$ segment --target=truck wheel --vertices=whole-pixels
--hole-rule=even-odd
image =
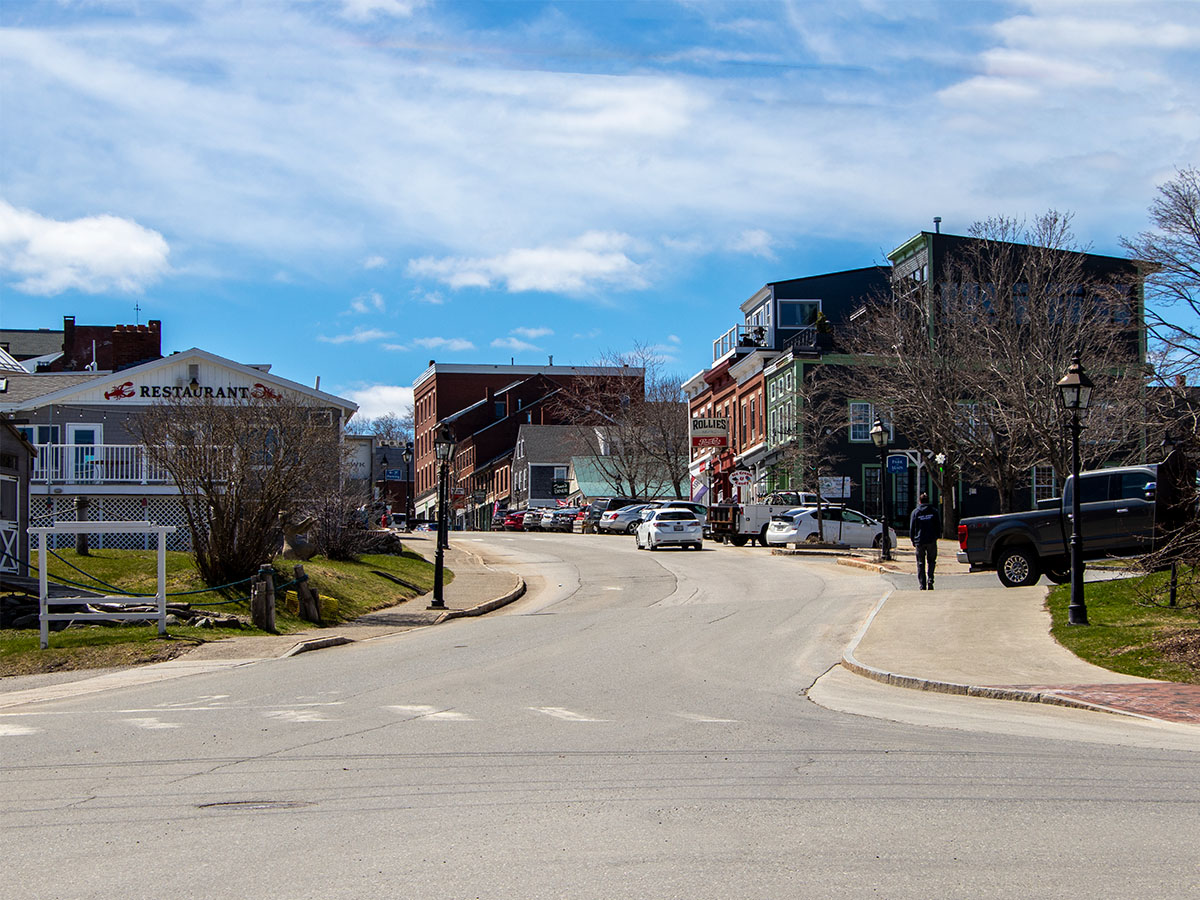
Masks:
[[[746,545],[749,539],[748,535],[739,534],[729,536],[729,542],[733,544],[736,547],[742,547]]]
[[[1040,572],[1037,558],[1029,547],[1019,546],[1004,549],[999,556],[997,563],[997,574],[1002,583],[1007,587],[1029,586],[1036,583],[1040,576]]]
[[[1049,568],[1044,573],[1051,582],[1059,585],[1067,583],[1070,579],[1070,568],[1063,569]]]

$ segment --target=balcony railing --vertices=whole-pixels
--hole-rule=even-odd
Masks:
[[[717,361],[735,349],[740,349],[744,351],[768,347],[768,329],[764,326],[736,325],[713,342],[713,362]]]
[[[54,484],[87,484],[94,485],[127,484],[155,485],[172,483],[167,471],[152,463],[144,445],[118,445],[40,444],[30,479],[35,483]]]
[[[816,348],[818,343],[816,326],[807,326],[797,330],[797,331],[786,339],[783,346],[784,350],[804,351]]]

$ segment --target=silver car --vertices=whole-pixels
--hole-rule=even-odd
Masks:
[[[597,525],[597,530],[612,533],[634,533],[646,504],[636,504],[603,513]]]

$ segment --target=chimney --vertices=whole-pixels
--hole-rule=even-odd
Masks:
[[[940,234],[940,227],[942,220],[942,216],[934,216],[933,220],[935,227],[935,233]]]
[[[553,356],[552,354],[548,356],[548,366],[553,367]]]

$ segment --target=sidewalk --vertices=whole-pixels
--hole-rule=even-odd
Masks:
[[[445,553],[445,565],[455,576],[444,587],[445,610],[427,609],[433,594],[426,594],[334,627],[309,629],[286,634],[227,638],[206,643],[175,659],[163,663],[97,673],[93,670],[0,678],[0,708],[55,699],[238,666],[332,646],[386,636],[462,616],[479,615],[518,599],[525,591],[525,581],[515,574],[493,569],[479,556],[452,539]],[[432,561],[436,552],[435,535],[415,534],[403,536],[404,547]]]
[[[1200,725],[1200,685],[1175,684],[1123,675],[1085,663],[1050,637],[1050,614],[1044,609],[1045,587],[1002,588],[991,573],[966,578],[967,567],[954,561],[954,542],[941,541],[937,571],[937,590],[923,591],[897,588],[881,601],[843,657],[843,666],[862,676],[904,687],[992,698],[1056,704]],[[902,549],[884,571],[915,579],[915,557]],[[857,560],[878,569],[880,563]]]

